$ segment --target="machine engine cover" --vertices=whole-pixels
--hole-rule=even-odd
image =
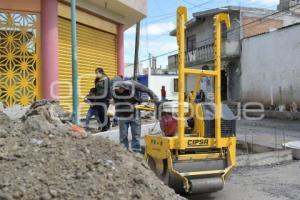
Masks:
[[[236,117],[230,109],[227,104],[222,104],[222,112],[221,127],[221,131],[222,137],[234,137],[236,134]],[[203,104],[202,107],[204,119],[205,127],[205,137],[210,138],[215,137],[215,106],[212,104]]]
[[[177,131],[177,120],[170,114],[166,114],[162,115],[162,116],[160,120],[160,127],[163,132],[167,137],[171,137],[175,135]]]

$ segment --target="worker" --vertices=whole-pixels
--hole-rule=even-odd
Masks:
[[[162,86],[161,91],[161,101],[165,101],[166,99],[166,91],[165,86]]]
[[[96,101],[95,97],[96,95],[96,90],[95,88],[91,88],[88,95],[84,98],[84,101],[90,106],[86,116],[85,124],[84,127],[87,128],[88,128],[90,120],[94,116],[100,126],[101,123],[98,112],[97,108],[95,107]]]
[[[98,127],[101,132],[106,131],[110,128],[110,120],[106,113],[109,105],[109,101],[111,98],[110,87],[110,81],[108,77],[102,68],[98,67],[95,71],[96,76],[95,80],[95,84],[96,94],[97,103],[95,106],[96,110],[97,108],[99,118],[102,124]]]
[[[132,135],[131,148],[134,152],[140,152],[141,150],[140,142],[141,132],[141,119],[139,110],[135,109],[135,105],[141,103],[141,93],[147,93],[154,102],[158,104],[159,102],[158,97],[147,87],[135,81],[131,80],[123,81],[125,80],[116,81],[115,79],[112,89],[112,96],[114,100],[116,108],[116,115],[119,120],[119,129],[120,137],[119,135],[120,143],[123,144],[129,150],[128,134],[128,130],[130,125]]]
[[[206,97],[205,93],[201,88],[197,94],[196,93],[195,103],[205,102],[206,101]]]
[[[191,91],[188,96],[188,102],[192,102],[191,101],[194,94],[194,91]]]
[[[124,77],[121,75],[116,76],[112,81],[111,79],[111,88],[114,82],[124,80]],[[112,119],[112,127],[114,127],[118,126],[118,118],[115,114]],[[115,107],[113,99],[111,102],[111,105],[112,103]]]

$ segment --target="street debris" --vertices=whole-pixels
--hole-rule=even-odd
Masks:
[[[26,199],[24,200],[40,199],[44,200],[51,199],[99,199],[103,200],[118,199],[183,199],[181,196],[176,195],[174,191],[163,184],[153,173],[145,162],[142,156],[128,151],[119,145],[104,138],[95,138],[83,133],[81,129],[64,122],[65,117],[68,116],[59,105],[58,101],[50,101],[44,100],[33,103],[22,117],[18,119],[11,119],[4,113],[0,111],[0,199]]]
[[[29,106],[23,107],[20,105],[18,105],[18,104],[11,107],[5,107],[4,109],[3,103],[0,102],[0,110],[4,113],[11,119],[13,120],[21,118],[27,111],[29,108]]]

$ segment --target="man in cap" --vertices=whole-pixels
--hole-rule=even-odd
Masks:
[[[141,93],[145,93],[149,95],[152,100],[153,100],[155,104],[159,102],[158,98],[154,93],[154,92],[145,86],[135,81],[131,80],[127,80],[125,81],[119,78],[114,80],[112,91],[112,96],[114,100],[115,104],[116,114],[119,120],[120,143],[124,145],[129,150],[128,133],[128,129],[130,125],[132,135],[131,148],[134,152],[140,152],[141,150],[140,142],[141,132],[141,119],[139,110],[137,110],[134,106],[142,102]]]

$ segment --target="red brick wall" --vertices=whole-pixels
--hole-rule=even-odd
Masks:
[[[260,18],[256,17],[244,17],[243,20],[243,37],[248,37],[260,34],[268,31],[273,28],[281,28],[283,25],[283,21],[278,19],[269,19],[257,20]],[[253,23],[249,24],[250,22],[253,22]],[[252,21],[256,21],[254,22]],[[247,25],[248,23],[249,25]]]

